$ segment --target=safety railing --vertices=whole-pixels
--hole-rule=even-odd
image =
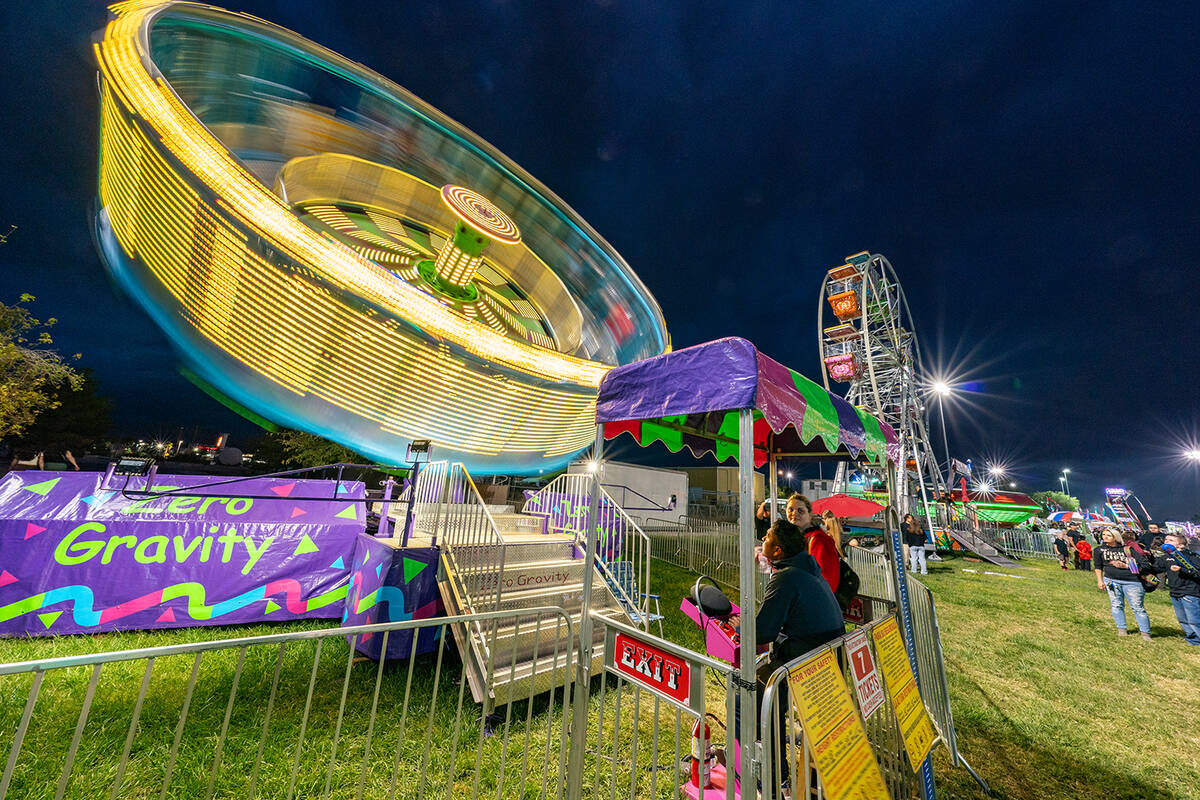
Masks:
[[[915,648],[917,659],[917,676],[923,700],[948,749],[953,766],[958,766],[959,760],[956,735],[942,650],[935,603],[931,590],[910,574],[906,574]]]
[[[649,598],[651,542],[646,533],[612,498],[602,486],[596,522],[597,548],[596,566],[630,618],[643,626],[649,622]],[[594,477],[589,474],[565,474],[559,476],[527,500],[522,513],[546,517],[548,532],[573,534],[580,549],[586,549],[588,516]]]
[[[845,546],[844,551],[844,558],[860,579],[859,595],[870,609],[866,619],[876,619],[888,613],[896,603],[892,566],[885,554],[854,546]]]
[[[817,775],[811,743],[805,735],[794,703],[790,701],[787,690],[789,671],[812,658],[828,652],[834,655],[839,678],[844,682],[858,714],[862,715],[852,676],[847,669],[846,637],[842,636],[787,663],[769,675],[763,692],[759,723],[763,755],[761,786],[761,800],[780,800],[787,797],[824,799],[825,789]],[[890,697],[885,693],[881,705],[863,720],[866,736],[891,800],[915,800],[922,795],[918,773],[907,762],[902,735]],[[862,630],[867,631],[893,617],[885,617],[867,624]]]
[[[690,692],[684,700],[670,701],[614,668],[621,657],[619,652],[610,659],[599,688],[592,690],[585,750],[578,777],[580,798],[636,798],[640,800],[676,800],[681,797],[681,785],[690,779],[691,755],[697,746],[713,774],[727,771],[730,778],[719,791],[711,790],[705,797],[735,799],[735,751],[732,721],[736,715],[733,667],[602,615],[593,615],[594,623],[605,630],[607,640],[615,642],[618,633],[650,645],[663,663],[688,664],[689,674],[680,680],[690,680]],[[702,737],[693,737],[698,719],[709,725],[708,747],[704,746]],[[724,759],[724,766],[715,766],[718,758]],[[635,665],[642,656],[630,660]]]
[[[739,549],[738,526],[734,523],[690,519],[685,523],[651,517],[644,521],[643,528],[650,540],[655,556],[676,566],[709,576],[719,583],[736,589],[738,585],[739,565]]]
[[[453,617],[306,631],[0,665],[0,798],[126,797],[356,798],[562,797],[567,746],[566,679],[573,671],[574,630],[564,610],[550,607],[482,614],[470,619],[534,625],[539,634],[530,646],[555,663],[561,677],[533,700],[510,703],[502,713],[487,717],[469,700],[466,673],[449,650],[450,627],[469,618]],[[391,640],[409,653],[408,662],[390,666],[356,659],[355,644],[380,636],[385,653]],[[533,680],[512,667],[527,656],[515,651],[496,653],[497,670],[514,669],[513,681]]]
[[[1021,557],[1040,558],[1053,560],[1057,558],[1053,543],[1055,537],[1049,533],[1015,529],[1002,531],[1002,546],[1011,555]]]

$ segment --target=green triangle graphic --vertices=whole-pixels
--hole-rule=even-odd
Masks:
[[[352,519],[357,520],[357,510],[356,505],[352,504],[334,516],[338,518]]]
[[[57,619],[62,613],[62,611],[57,611],[53,612],[48,612],[37,615],[47,629],[50,628]]]
[[[47,495],[62,478],[55,478],[35,484],[33,484],[23,487],[27,490],[43,496]]]
[[[294,551],[293,555],[300,555],[319,551],[319,549],[307,534],[303,534],[300,542]]]
[[[421,562],[407,558],[403,558],[404,583],[408,583],[417,575],[421,573],[429,564],[425,562]]]
[[[268,600],[265,613],[269,614],[274,612],[280,610],[281,606],[280,606],[272,600]]]

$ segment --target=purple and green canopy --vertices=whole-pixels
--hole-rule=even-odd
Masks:
[[[761,467],[772,453],[785,456],[829,456],[882,464],[899,458],[899,443],[892,427],[761,353],[747,340],[731,336],[609,370],[600,385],[596,419],[605,425],[605,439],[629,432],[643,446],[658,440],[675,453],[686,446],[696,455],[711,453],[721,462],[738,456],[738,411],[753,410],[754,463]]]

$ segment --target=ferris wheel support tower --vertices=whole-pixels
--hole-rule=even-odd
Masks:
[[[928,494],[948,491],[930,442],[921,379],[923,373],[919,343],[906,297],[893,267],[885,256],[865,251],[845,258],[845,263],[829,270],[824,278],[818,302],[818,338],[825,367],[823,374],[825,389],[832,391],[831,382],[848,383],[845,400],[874,414],[891,425],[899,435],[901,450],[898,488],[904,513],[922,510],[927,519],[932,519]],[[839,463],[834,487],[844,492],[848,482],[847,462]]]

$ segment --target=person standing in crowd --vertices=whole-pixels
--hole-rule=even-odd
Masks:
[[[844,529],[839,519],[835,516],[831,510],[827,509],[821,514],[823,527],[835,544],[839,557],[844,557],[844,547],[843,543],[844,533]]]
[[[1162,534],[1160,527],[1157,523],[1149,522],[1147,526],[1147,530],[1137,537],[1138,542],[1142,548],[1148,551],[1154,549],[1154,539]]]
[[[804,534],[808,552],[816,561],[823,576],[834,593],[840,582],[840,564],[838,550],[831,537],[819,524],[819,517],[813,517],[811,502],[803,494],[793,493],[789,499],[786,508],[786,518]]]
[[[770,516],[770,509],[768,501],[764,501],[759,507],[756,512],[755,517],[756,539],[760,542],[765,539],[766,534],[771,525]]]
[[[1074,549],[1075,553],[1075,569],[1083,571],[1089,571],[1092,567],[1093,548],[1089,542],[1081,536],[1075,543]]]
[[[845,624],[839,604],[825,580],[816,560],[805,551],[805,536],[801,528],[786,520],[779,520],[770,527],[762,545],[763,552],[774,567],[755,618],[756,645],[772,645],[771,656],[756,670],[758,700],[754,710],[761,707],[767,680],[779,667],[803,654],[844,634]],[[781,715],[776,742],[786,741],[785,729],[786,715]],[[788,515],[792,516],[792,500],[799,498],[811,517],[811,507],[802,495],[794,495],[789,502]],[[787,708],[787,681],[782,681],[780,702]],[[735,707],[735,731],[740,731],[740,698]],[[740,618],[734,616],[730,621],[737,626]],[[786,760],[782,776],[787,777]]]
[[[905,515],[902,525],[902,539],[908,550],[909,560],[909,571],[913,573],[928,574],[926,558],[927,554],[925,533],[912,513]]]
[[[1082,556],[1078,548],[1078,544],[1083,537],[1077,526],[1070,524],[1065,531],[1065,535],[1069,541],[1071,550],[1074,569],[1091,569],[1090,561],[1085,563],[1081,561]]]
[[[1151,564],[1144,559],[1140,561],[1134,552],[1124,547],[1116,532],[1110,528],[1103,530],[1100,544],[1094,550],[1093,562],[1098,588],[1108,592],[1112,614],[1119,636],[1127,635],[1124,605],[1127,599],[1135,617],[1143,640],[1151,641],[1149,617],[1144,606],[1145,590],[1139,578],[1140,573],[1151,568]]]
[[[1186,539],[1181,533],[1167,532],[1160,553],[1156,558],[1153,565],[1160,573],[1165,575],[1171,603],[1187,643],[1194,646],[1200,646],[1200,557],[1185,549]]]
[[[1068,570],[1068,563],[1070,548],[1067,542],[1067,538],[1064,533],[1060,531],[1053,539],[1053,545],[1058,557],[1061,568],[1064,571]]]

